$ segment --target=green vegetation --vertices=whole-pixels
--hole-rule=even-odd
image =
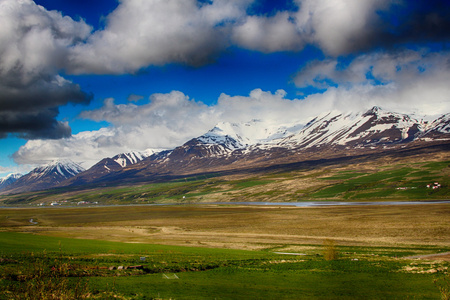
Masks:
[[[416,164],[406,167],[401,165],[395,165],[386,170],[384,167],[373,170],[370,174],[350,173],[346,173],[329,177],[320,178],[325,181],[335,181],[339,179],[338,183],[334,182],[330,185],[320,189],[310,195],[314,198],[323,199],[338,198],[348,200],[375,199],[399,199],[403,200],[434,199],[441,199],[449,196],[449,185],[450,183],[448,175],[450,171],[450,161]],[[431,188],[426,186],[435,182],[439,182],[440,186],[436,189]]]
[[[330,243],[323,245],[307,245],[309,249],[300,255],[276,254],[270,249],[263,251],[248,251],[224,249],[193,248],[157,245],[117,243],[94,240],[81,240],[50,237],[8,232],[0,232],[0,241],[3,247],[0,251],[1,299],[40,299],[27,296],[31,292],[40,291],[44,299],[94,298],[99,299],[119,298],[126,299],[257,299],[261,298],[278,299],[353,299],[357,298],[372,299],[435,299],[439,298],[440,290],[435,283],[442,285],[441,280],[449,263],[430,263],[395,257],[404,254],[415,254],[424,252],[422,247],[410,248],[341,246]],[[329,261],[320,254],[331,250],[340,253]],[[433,247],[427,247],[426,251],[433,251]]]
[[[200,175],[164,182],[91,188],[83,190],[72,189],[58,189],[33,193],[5,196],[0,196],[0,200],[3,205],[11,205],[15,206],[56,202],[62,205],[74,205],[80,203],[119,204],[129,204],[176,203],[252,201],[271,202],[296,202],[306,200],[370,201],[397,200],[432,200],[447,199],[450,195],[449,189],[450,181],[450,161],[428,161],[409,163],[405,159],[393,162],[386,161],[361,163],[357,166],[351,165],[338,165],[331,167],[320,167],[306,170],[302,169],[286,172],[280,171],[268,172],[250,176],[246,175],[226,176],[217,173],[213,175]],[[439,188],[433,189],[426,186],[436,182],[440,184]]]
[[[234,206],[231,202],[343,201],[436,200],[449,199],[450,161],[441,159],[447,155],[439,153],[434,157],[382,157],[374,161],[347,165],[337,164],[295,169],[291,166],[254,173],[195,175],[171,181],[136,183],[132,185],[61,189],[0,197],[2,206],[19,206],[0,209],[0,299],[262,299],[448,299],[450,294],[449,255],[442,261],[411,258],[450,251],[450,207],[448,203],[392,206],[382,205],[305,207],[297,208],[280,205],[266,206]],[[53,202],[61,204],[56,208],[46,206]],[[139,205],[170,203],[185,205]],[[221,205],[202,204],[222,201]],[[35,207],[42,202],[45,207]]]

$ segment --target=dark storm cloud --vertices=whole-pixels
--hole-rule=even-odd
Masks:
[[[71,136],[71,129],[66,122],[57,121],[56,117],[59,113],[57,108],[53,108],[51,109],[39,110],[35,112],[10,112],[4,111],[0,112],[0,137],[6,137],[7,133],[13,133],[20,137],[28,139],[35,139],[39,138],[48,139],[57,139]]]
[[[26,139],[46,138],[55,139],[71,136],[71,130],[68,124],[57,121],[57,117],[59,113],[58,107],[67,103],[80,104],[87,104],[92,100],[92,95],[83,92],[79,86],[68,81],[59,76],[52,77],[34,81],[29,84],[25,85],[17,83],[8,85],[0,84],[0,137],[5,137],[10,133]]]
[[[0,18],[2,22],[0,29],[0,137],[6,137],[10,134],[29,139],[44,138],[55,139],[70,136],[71,130],[67,123],[58,121],[59,107],[69,104],[88,104],[93,96],[82,91],[80,87],[72,82],[61,77],[58,73],[64,66],[67,60],[68,49],[86,38],[91,33],[91,27],[81,20],[76,21],[55,11],[49,11],[30,0],[6,0],[0,2]]]

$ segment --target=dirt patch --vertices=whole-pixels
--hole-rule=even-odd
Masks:
[[[450,262],[450,252],[445,252],[447,253],[432,254],[426,255],[422,255],[406,257],[408,259],[418,259],[423,260],[442,261],[446,261]]]
[[[20,209],[0,211],[0,220],[7,213],[18,220],[24,220],[25,226],[4,226],[0,229],[71,238],[97,239],[133,243],[149,243],[207,247],[247,249],[273,249],[273,251],[300,253],[306,252],[305,245],[321,245],[325,239],[332,239],[340,246],[352,245],[357,246],[441,245],[448,246],[450,240],[449,221],[450,204],[434,204],[430,205],[324,207],[309,208],[220,206],[207,205],[154,207],[148,206],[83,208],[71,209],[59,208],[56,214],[54,209]],[[39,225],[27,225],[30,218],[39,220]],[[448,259],[448,255],[441,255],[438,259]]]

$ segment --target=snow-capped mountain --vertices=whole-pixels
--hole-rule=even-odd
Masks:
[[[123,168],[137,163],[154,154],[164,150],[158,149],[148,149],[144,151],[133,151],[119,154],[111,158],[111,160],[115,162]]]
[[[17,173],[13,173],[3,178],[0,178],[0,190],[4,188],[5,188],[13,183],[19,179],[22,175],[23,174]]]
[[[284,138],[287,136],[296,132],[305,126],[301,124],[288,124],[282,125],[270,123],[266,123],[261,120],[253,120],[249,122],[240,124],[238,123],[230,123],[222,122],[218,124],[211,130],[207,133],[197,138],[196,141],[208,147],[213,148],[220,145],[222,151],[215,153],[217,155],[230,153],[236,150],[240,149],[240,150],[257,145],[264,145],[271,144]]]
[[[427,140],[431,140],[436,139],[447,138],[442,136],[443,133],[449,133],[450,131],[450,114],[446,114],[428,123],[423,134],[421,136],[422,139]]]
[[[155,156],[151,159],[144,160],[140,165],[141,171],[132,174],[144,174],[149,177],[155,174],[179,174],[197,172],[205,172],[252,166],[259,164],[266,165],[289,162],[300,159],[306,155],[310,157],[328,157],[326,151],[331,151],[335,156],[344,155],[350,151],[358,151],[362,154],[366,151],[383,151],[389,149],[402,148],[412,142],[441,141],[450,141],[449,115],[442,116],[434,120],[427,121],[423,118],[386,111],[378,107],[374,107],[367,111],[356,113],[328,112],[304,123],[281,124],[268,124],[258,119],[247,123],[220,123],[208,132],[201,136],[193,139],[167,153],[163,156]],[[121,178],[124,178],[124,174],[120,174]]]
[[[320,160],[355,155],[360,156],[373,153],[401,150],[410,146],[416,149],[438,144],[447,149],[450,144],[450,114],[436,117],[410,115],[386,111],[377,106],[362,112],[327,112],[308,121],[285,124],[268,123],[263,120],[254,120],[244,123],[219,123],[209,131],[199,137],[191,139],[184,144],[171,150],[126,153],[103,159],[88,170],[79,174],[80,168],[73,172],[65,171],[60,167],[41,167],[24,176],[11,186],[22,187],[11,190],[15,192],[48,188],[56,185],[68,186],[98,183],[109,184],[107,183],[121,184],[127,181],[142,181],[176,177],[210,172],[247,170],[257,168],[296,163],[308,160]],[[52,176],[49,174],[60,174],[77,175],[61,182],[65,178]],[[40,184],[40,178],[53,178],[52,183]]]
[[[65,184],[82,184],[94,181],[111,173],[118,172],[124,168],[136,164],[140,162],[146,158],[160,151],[155,149],[148,149],[144,151],[133,151],[125,153],[122,153],[110,158],[105,158],[100,161],[86,171],[71,179],[71,181]]]
[[[43,166],[37,167],[27,174],[21,177],[13,183],[3,189],[4,191],[13,192],[21,192],[41,190],[55,187],[65,180],[76,175],[85,170],[78,164],[69,160],[58,160]]]
[[[347,148],[362,148],[378,146],[386,146],[413,141],[423,136],[426,132],[427,128],[438,130],[441,134],[450,132],[444,128],[437,129],[436,126],[430,125],[425,121],[403,114],[389,112],[385,111],[378,107],[375,107],[370,110],[363,113],[348,113],[332,112],[316,118],[310,121],[302,130],[283,139],[279,144],[281,147],[296,148],[306,148],[317,147],[325,145],[330,146],[343,146]]]
[[[278,125],[269,124],[256,120],[245,124],[229,123],[220,123],[207,133],[186,143],[181,149],[174,149],[177,154],[194,152],[202,157],[209,156],[224,157],[237,154],[243,155],[256,151],[276,149],[296,149],[302,151],[323,146],[347,149],[382,147],[387,147],[419,140],[450,139],[450,113],[428,122],[423,118],[398,113],[388,112],[378,107],[374,107],[368,111],[356,113],[328,112],[314,118],[305,124],[298,123]]]

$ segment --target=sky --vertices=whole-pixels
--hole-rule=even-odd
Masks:
[[[0,178],[14,172],[26,173],[36,166],[60,159],[70,159],[88,168],[103,158],[130,151],[143,151],[147,149],[171,149],[207,132],[219,122],[247,122],[256,118],[269,123],[307,122],[310,118],[327,111],[360,111],[376,105],[391,111],[427,116],[438,116],[450,112],[450,4],[444,0],[277,0],[88,0],[0,0],[0,167]]]

